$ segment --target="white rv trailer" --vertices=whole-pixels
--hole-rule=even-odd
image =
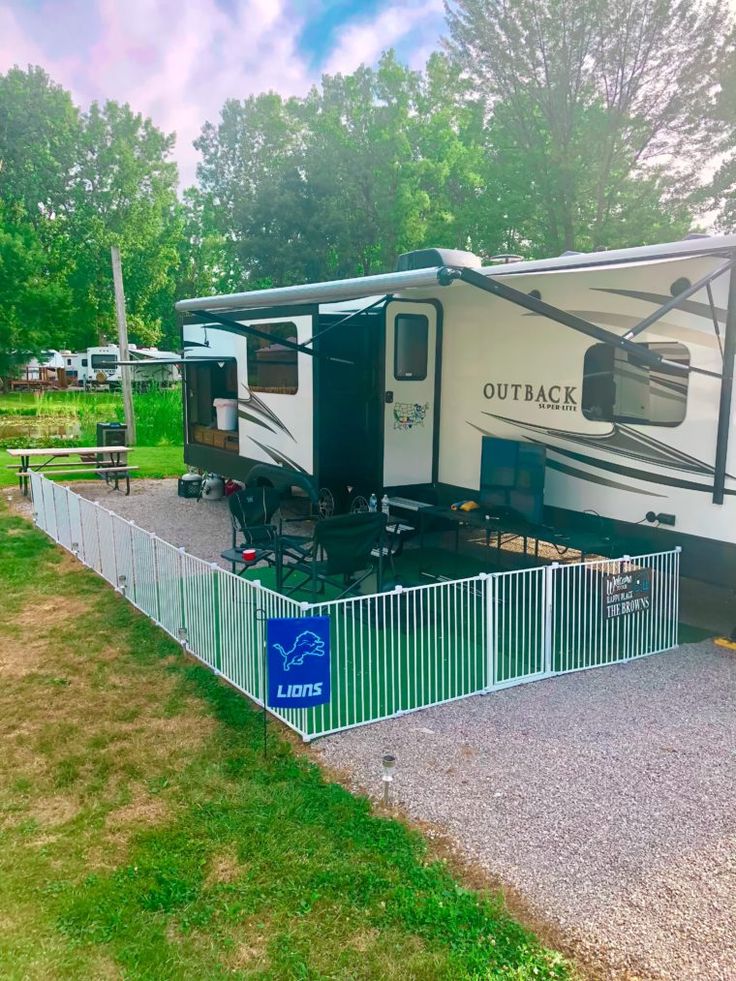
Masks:
[[[38,381],[43,377],[44,369],[56,373],[59,369],[64,368],[64,360],[60,352],[54,349],[50,349],[40,353],[38,357],[34,357],[29,360],[26,366],[22,369],[24,378],[30,381]]]
[[[736,436],[731,436],[736,335],[736,236],[699,238],[668,244],[479,268],[479,260],[468,254],[431,249],[401,257],[398,273],[181,301],[185,381],[185,458],[190,464],[249,481],[330,489],[332,493],[409,492],[432,484],[444,502],[478,493],[482,437],[485,433],[546,446],[545,521],[572,526],[605,522],[611,532],[661,549],[682,544],[685,573],[715,581],[736,583]],[[238,432],[223,434],[214,428],[213,401],[218,396],[238,399]]]
[[[117,345],[93,346],[80,353],[62,352],[68,376],[82,386],[95,385],[107,385],[114,389],[122,384],[119,357],[119,349]],[[160,387],[168,387],[180,381],[180,373],[176,361],[178,357],[174,352],[164,351],[154,348],[138,348],[131,345],[130,353],[134,386],[143,388],[152,385]]]

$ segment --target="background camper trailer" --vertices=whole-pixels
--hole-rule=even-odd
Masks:
[[[395,274],[182,301],[185,386],[185,459],[192,465],[244,480],[328,491],[341,507],[353,494],[434,492],[444,502],[479,494],[483,435],[522,441],[545,448],[544,522],[582,528],[603,523],[615,534],[659,550],[682,544],[685,574],[736,583],[736,438],[732,436],[734,356],[736,352],[736,237],[724,237],[481,268],[476,256],[433,249],[403,256]],[[218,428],[214,402],[223,399],[238,410],[229,430]]]

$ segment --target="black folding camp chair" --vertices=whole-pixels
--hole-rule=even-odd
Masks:
[[[353,513],[325,518],[316,524],[311,542],[293,564],[285,568],[287,576],[282,575],[282,582],[296,574],[299,582],[291,586],[286,592],[293,592],[301,588],[310,588],[314,596],[323,591],[326,584],[340,589],[339,598],[356,591],[365,580],[373,574],[375,558],[378,593],[382,588],[383,561],[386,515],[380,512]]]
[[[272,487],[254,487],[241,490],[232,495],[228,499],[232,528],[232,547],[221,556],[231,562],[234,572],[245,548],[256,548],[257,561],[265,560],[269,565],[276,565],[279,570],[285,554],[300,557],[305,540],[294,536],[285,536],[281,534],[282,522],[277,527],[273,522],[273,517],[280,505],[281,493]]]
[[[257,487],[255,488],[245,488],[229,496],[228,501],[232,527],[232,548],[259,547],[267,548],[276,541],[280,531],[272,522],[273,516],[280,506],[280,493],[272,487]],[[243,544],[238,543],[239,538]]]

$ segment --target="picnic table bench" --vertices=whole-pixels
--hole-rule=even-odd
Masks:
[[[24,495],[28,495],[29,478],[32,472],[47,472],[51,475],[66,475],[95,473],[104,478],[108,484],[112,479],[115,489],[119,490],[119,481],[124,478],[126,485],[126,495],[130,494],[130,473],[139,467],[127,464],[127,454],[133,450],[125,446],[99,446],[95,447],[57,447],[8,449],[8,454],[12,457],[19,459],[21,463],[7,465],[9,469],[18,470],[19,487]]]

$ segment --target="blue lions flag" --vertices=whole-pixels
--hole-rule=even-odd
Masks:
[[[330,642],[329,617],[276,618],[267,620],[268,706],[279,708],[304,708],[330,702]]]

